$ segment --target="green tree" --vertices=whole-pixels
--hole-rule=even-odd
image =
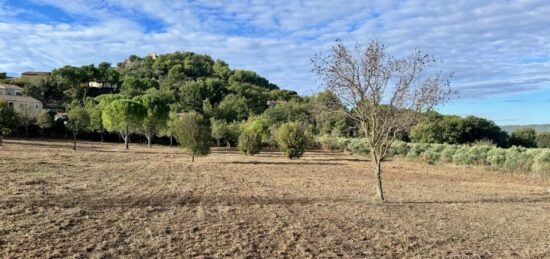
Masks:
[[[68,116],[67,114],[68,119],[67,124],[68,128],[72,130],[73,134],[73,150],[76,150],[77,140],[77,136],[79,132],[84,130],[87,128],[90,121],[90,117],[86,109],[82,106],[77,104],[73,104],[69,109]]]
[[[147,112],[144,106],[140,103],[132,100],[124,99],[119,99],[111,102],[105,109],[102,114],[102,117],[104,128],[110,132],[118,132],[124,140],[126,149],[129,149],[129,137],[131,133],[141,128],[142,124]]]
[[[53,124],[53,119],[51,115],[46,111],[43,111],[38,115],[37,120],[37,124],[40,128],[42,133],[43,136],[44,134],[44,130],[47,129],[51,128]]]
[[[161,128],[166,124],[170,110],[170,108],[165,100],[159,96],[154,94],[146,94],[135,98],[135,100],[139,102],[144,106],[146,110],[146,114],[143,120],[142,130],[144,134],[148,141],[148,147],[152,147],[151,146],[152,137],[156,135]]]
[[[9,134],[17,127],[19,123],[18,120],[18,116],[17,114],[12,107],[9,107],[8,103],[2,100],[0,100],[0,146],[2,146],[3,138],[4,136]]]
[[[211,125],[212,131],[211,133],[213,138],[216,139],[217,145],[217,147],[220,147],[221,140],[227,138],[230,132],[227,121],[221,120],[217,120],[213,118],[211,120]]]
[[[237,121],[241,121],[247,118],[250,112],[250,110],[247,105],[247,101],[245,97],[240,96],[233,94],[229,94],[222,100],[216,110],[216,116],[218,119],[222,119],[228,122]]]
[[[180,145],[188,150],[192,156],[192,162],[194,162],[195,156],[204,156],[210,153],[210,138],[211,134],[209,125],[202,115],[196,112],[187,112],[189,113],[184,113],[175,121],[174,130],[175,135]]]
[[[308,141],[303,126],[298,123],[294,122],[288,122],[283,124],[276,130],[275,135],[276,140],[279,148],[290,159],[297,159],[301,157],[305,151]]]
[[[536,139],[537,147],[540,148],[550,148],[550,132],[546,132],[548,133],[541,133],[537,135]]]
[[[536,137],[537,137],[536,132],[534,129],[530,128],[521,128],[512,133],[512,134],[510,138],[510,144],[516,146],[521,146],[529,148],[532,148],[537,146]]]
[[[238,146],[239,149],[243,154],[252,156],[259,153],[261,149],[261,136],[260,132],[256,131],[258,130],[253,128],[248,127],[250,128],[244,128],[241,133],[239,137]]]

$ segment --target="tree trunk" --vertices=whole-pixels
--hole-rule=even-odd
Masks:
[[[227,148],[231,148],[231,145],[229,141],[226,141],[227,147]]]
[[[377,188],[378,196],[381,201],[385,201],[382,183],[381,172],[382,174],[381,161],[376,161],[375,159],[375,173]]]
[[[220,139],[217,138],[216,141],[217,139],[217,146],[219,149],[220,145]]]
[[[102,144],[104,141],[104,131],[102,128],[100,131],[100,136],[101,140],[100,140]]]
[[[3,135],[0,134],[0,146],[2,146],[3,142]]]
[[[126,150],[129,150],[129,125],[128,127],[127,125],[124,139],[125,143],[125,146]]]
[[[76,150],[77,140],[76,141],[77,133],[76,131],[73,131],[73,150],[77,151]]]
[[[192,154],[192,162],[194,162],[195,155],[193,151]]]
[[[147,135],[146,137],[147,139],[148,147],[151,148],[151,142],[152,136]]]
[[[170,147],[173,147],[173,137],[174,136],[170,135]]]

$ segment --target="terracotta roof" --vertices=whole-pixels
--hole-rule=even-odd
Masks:
[[[16,85],[4,84],[0,84],[0,89],[10,89],[21,90],[24,89]]]
[[[0,99],[3,99],[9,101],[19,101],[28,102],[41,103],[40,101],[33,98],[29,96],[22,96],[4,95],[0,95]]]

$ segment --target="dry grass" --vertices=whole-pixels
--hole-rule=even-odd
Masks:
[[[432,166],[403,161],[391,161],[386,163],[384,176],[388,203],[382,204],[376,201],[370,164],[362,158],[336,153],[308,152],[303,159],[292,161],[285,159],[278,153],[264,153],[254,157],[246,157],[237,153],[219,150],[193,163],[181,150],[164,147],[145,148],[134,144],[128,153],[122,145],[83,143],[77,152],[70,151],[70,143],[8,141],[0,150],[0,257],[116,257],[123,255],[143,257],[221,256],[242,257],[456,257],[550,257],[550,196],[544,184],[533,179],[447,166]]]

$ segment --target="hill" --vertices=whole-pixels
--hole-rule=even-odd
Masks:
[[[550,124],[539,124],[537,125],[511,125],[501,126],[502,130],[507,131],[505,132],[511,133],[520,128],[532,128],[539,133],[546,132],[550,132]]]

